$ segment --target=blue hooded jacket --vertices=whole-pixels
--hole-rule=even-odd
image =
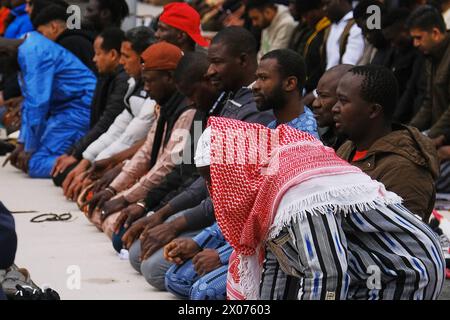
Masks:
[[[16,39],[21,38],[25,34],[33,30],[34,29],[31,21],[28,15],[25,10],[27,4],[23,4],[11,10],[11,14],[15,16],[15,18],[10,24],[5,31],[4,38]]]
[[[90,107],[96,84],[96,78],[93,72],[87,67],[74,55],[69,51],[38,33],[34,31],[27,34],[25,41],[18,48],[18,60],[21,72],[20,82],[24,100],[22,107],[22,123],[19,140],[24,146],[26,152],[39,154],[39,159],[33,160],[34,154],[29,162],[29,174],[33,177],[49,177],[51,168],[56,157],[62,154],[74,143],[84,136],[89,129],[90,119]]]

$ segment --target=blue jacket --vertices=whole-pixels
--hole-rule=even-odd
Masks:
[[[33,26],[29,17],[25,10],[27,4],[23,4],[11,10],[11,14],[15,16],[15,18],[9,25],[5,31],[4,37],[7,38],[14,39],[21,38],[25,34],[33,30]]]
[[[10,212],[9,212],[0,201],[0,269],[5,269],[10,267],[14,262],[17,246],[17,238],[15,230],[15,225],[13,217]],[[0,287],[0,300],[5,299],[3,292]]]
[[[70,52],[34,30],[28,34],[23,44],[19,46],[18,59],[21,71],[21,87],[24,98],[24,102],[22,106],[22,124],[19,141],[24,143],[26,152],[34,152],[43,145],[50,150],[55,149],[56,143],[62,139],[72,139],[74,134],[83,134],[89,129],[90,115],[90,106],[96,84],[96,78],[92,71]],[[48,131],[55,125],[59,127],[52,131]]]

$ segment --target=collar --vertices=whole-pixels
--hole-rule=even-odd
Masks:
[[[353,11],[349,11],[342,19],[341,17],[341,20],[335,23],[337,25],[348,22],[349,20],[353,19]]]
[[[445,38],[442,42],[442,43],[438,45],[436,49],[431,53],[431,56],[433,60],[441,60],[444,55],[446,52],[449,46],[450,41],[450,37],[449,34],[446,34]]]

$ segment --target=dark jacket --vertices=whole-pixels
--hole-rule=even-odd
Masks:
[[[305,61],[307,78],[305,85],[306,92],[312,92],[317,86],[318,82],[325,71],[326,65],[326,58],[323,53],[322,47],[323,48],[325,33],[328,28],[329,28],[330,22],[327,18],[323,18],[312,28],[305,23],[299,23],[297,27],[295,28],[290,40],[289,48],[295,51],[304,57]]]
[[[95,73],[97,73],[97,69],[95,64],[93,60],[94,54],[93,44],[94,40],[89,33],[83,30],[75,30],[67,29],[54,41],[73,53],[76,56],[88,67]]]
[[[439,164],[436,150],[430,139],[419,132],[416,128],[400,125],[396,125],[391,133],[377,140],[369,149],[367,154],[364,158],[357,161],[352,161],[356,149],[354,144],[349,141],[343,144],[337,153],[343,159],[358,167],[372,178],[384,184],[387,190],[394,192],[403,198],[405,206],[412,212],[419,215],[427,222],[433,209],[435,200],[435,181],[438,175],[439,169]]]
[[[425,58],[417,49],[411,46],[410,48],[402,50],[391,48],[383,64],[393,72],[399,85],[399,101],[395,110],[393,119],[397,122],[404,123],[409,123],[418,111],[422,104],[426,91],[426,80],[424,76],[425,66]]]
[[[336,135],[330,127],[327,127],[323,128],[318,128],[318,132],[320,137],[320,139],[324,145],[333,148],[336,152],[346,140],[343,136],[339,135]]]
[[[13,265],[17,248],[17,236],[16,236],[14,219],[8,209],[0,202],[0,269],[7,269]],[[0,300],[5,299],[3,292],[0,285]]]
[[[432,138],[441,135],[450,122],[450,37],[448,34],[443,42],[426,61],[427,92],[422,105],[419,111],[413,119],[410,124],[416,127],[420,130],[430,130],[428,135]]]
[[[98,81],[91,106],[91,111],[90,128],[89,132],[70,149],[67,153],[75,157],[80,160],[82,159],[82,154],[87,147],[101,135],[106,132],[115,119],[123,110],[125,108],[124,97],[127,91],[128,85],[128,76],[122,67],[119,67],[114,74],[100,77]]]
[[[192,178],[198,176],[194,167],[194,175],[190,177],[189,184],[183,183],[182,187],[178,189],[177,193],[172,194],[170,199],[165,198],[171,206],[177,211],[181,211],[186,209],[190,209],[185,215],[191,229],[198,229],[208,226],[214,222],[214,212],[211,199],[208,196],[208,191],[203,178],[198,178],[192,183]],[[267,125],[275,119],[272,111],[261,112],[257,109],[252,92],[249,88],[242,88],[234,94],[230,93],[227,95],[223,94],[216,104],[217,108],[211,109],[211,115],[216,115],[239,120]],[[171,175],[167,176],[165,182],[161,185],[165,185],[166,190],[170,192],[169,185],[174,186],[172,182],[180,178],[176,174],[180,170],[174,170]],[[156,196],[154,192],[150,192],[147,197],[146,202],[148,208],[156,205],[156,201],[154,201]],[[156,190],[161,191],[161,186]]]

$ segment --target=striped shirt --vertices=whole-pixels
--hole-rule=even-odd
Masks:
[[[320,299],[324,300],[351,299],[373,300],[377,299],[390,300],[394,299],[425,300],[438,298],[445,278],[445,264],[438,238],[432,230],[418,218],[412,214],[402,205],[390,205],[363,212],[354,212],[345,216],[333,213],[309,215],[284,228],[278,236],[268,242],[268,254],[265,261],[260,293],[262,299],[280,299],[294,288],[297,292],[296,297],[301,300]],[[286,274],[297,278],[297,283],[288,280]]]

